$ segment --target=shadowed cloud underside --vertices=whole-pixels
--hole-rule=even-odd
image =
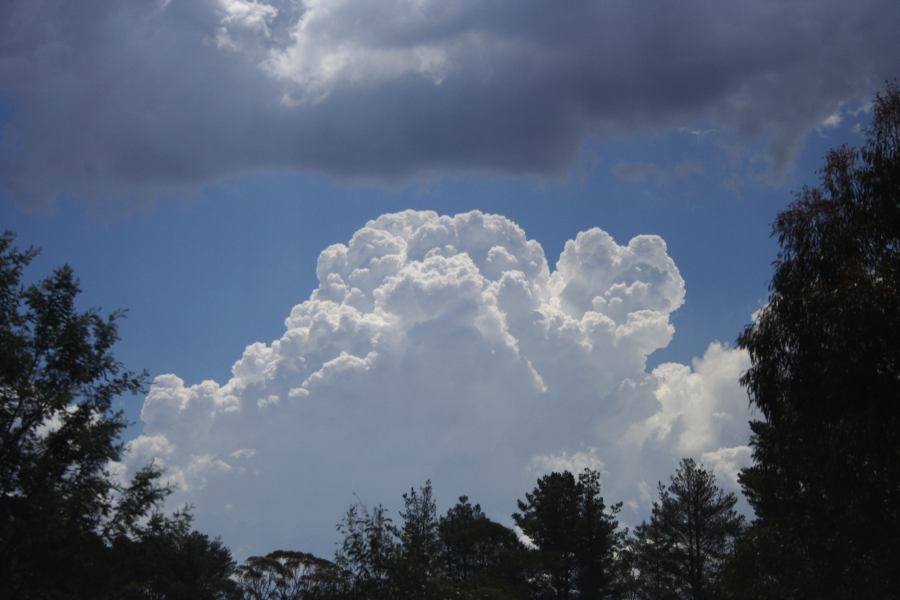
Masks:
[[[888,0],[800,3],[748,0],[719,5],[706,2],[572,2],[561,5],[530,0],[440,2],[436,0],[386,0],[360,3],[347,0],[224,0],[72,3],[59,0],[5,2],[0,9],[0,115],[8,108],[0,139],[0,181],[5,192],[22,205],[46,206],[59,196],[134,200],[236,174],[267,169],[292,169],[352,179],[394,180],[456,172],[556,174],[571,166],[585,140],[645,131],[673,131],[682,127],[717,128],[728,142],[763,144],[772,175],[784,174],[806,134],[821,123],[840,122],[842,112],[896,73],[898,4]],[[643,176],[625,168],[625,177]]]

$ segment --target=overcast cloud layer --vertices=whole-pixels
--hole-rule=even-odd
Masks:
[[[745,353],[714,343],[691,365],[665,363],[647,372],[646,357],[669,343],[674,331],[669,316],[684,302],[685,285],[661,238],[642,234],[621,245],[599,228],[584,231],[568,243],[551,272],[541,246],[505,217],[472,212],[452,217],[410,211],[382,216],[356,232],[349,243],[327,247],[318,258],[319,287],[290,313],[280,340],[249,345],[226,383],[207,381],[191,386],[173,374],[156,377],[142,409],[143,434],[129,443],[123,476],[155,459],[178,488],[172,503],[195,503],[201,528],[221,534],[239,556],[286,546],[329,554],[336,537],[334,525],[356,494],[367,503],[395,503],[404,490],[431,477],[444,510],[459,495],[468,494],[497,519],[505,520],[542,472],[590,467],[602,470],[606,498],[626,501],[625,520],[644,517],[657,480],[666,480],[681,456],[693,456],[715,469],[724,485],[733,489],[738,468],[749,461],[747,397],[736,381],[749,362]]]
[[[0,4],[0,112],[8,115],[0,143],[0,183],[20,204],[44,204],[63,193],[70,197],[138,197],[176,186],[207,182],[220,176],[268,168],[302,169],[346,177],[388,179],[476,169],[513,173],[552,173],[567,168],[588,136],[701,125],[767,145],[773,172],[783,171],[806,133],[821,122],[837,123],[846,102],[868,99],[881,82],[898,74],[900,5],[894,0],[784,2],[780,0],[599,2],[576,0],[562,4],[535,0],[379,0],[162,0],[137,2],[41,0],[9,0]]]

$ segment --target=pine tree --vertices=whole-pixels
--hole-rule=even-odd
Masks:
[[[340,548],[336,554],[336,564],[345,571],[349,579],[350,597],[355,599],[376,600],[388,600],[392,598],[392,571],[398,555],[397,530],[384,507],[380,505],[371,510],[359,503],[351,506],[338,526],[338,530],[344,537]]]
[[[419,490],[412,489],[403,495],[404,507],[400,514],[399,541],[398,555],[392,573],[397,599],[422,600],[441,600],[445,597],[449,584],[447,580],[441,553],[441,545],[439,537],[437,512],[431,482],[427,481]]]
[[[733,555],[735,544],[743,528],[743,518],[735,510],[737,499],[733,493],[725,493],[716,483],[714,475],[692,459],[688,458],[682,460],[668,487],[659,486],[659,498],[654,504],[650,521],[637,527],[633,538],[634,564],[639,571],[638,594],[639,598],[656,599],[679,598],[693,600],[703,600],[714,597],[720,574],[727,560]]]
[[[621,504],[607,508],[600,494],[599,473],[587,469],[577,478],[568,471],[560,473],[554,472],[540,478],[535,489],[518,502],[520,512],[513,515],[513,519],[536,546],[545,577],[537,578],[534,583],[547,588],[536,592],[559,600],[568,600],[577,594],[584,598],[603,598],[615,593],[615,560],[621,541],[615,516]]]

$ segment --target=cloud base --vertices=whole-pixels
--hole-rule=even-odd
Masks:
[[[0,140],[0,184],[21,205],[44,206],[59,197],[135,199],[206,183],[225,176],[267,169],[291,169],[349,179],[391,180],[461,172],[552,174],[571,166],[585,140],[611,135],[712,126],[741,142],[766,143],[772,173],[784,173],[807,133],[829,118],[839,119],[844,103],[867,98],[887,79],[895,76],[900,44],[893,28],[900,19],[900,5],[890,0],[800,3],[748,0],[719,5],[706,2],[572,2],[564,8],[535,0],[472,1],[394,0],[360,3],[347,0],[213,0],[124,3],[106,0],[76,5],[62,0],[13,0],[0,6],[0,95],[9,109]]]

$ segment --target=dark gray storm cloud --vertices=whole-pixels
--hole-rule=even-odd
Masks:
[[[848,102],[863,100],[900,70],[900,5],[894,0],[790,2],[761,0],[709,1],[635,1],[439,0],[192,0],[118,1],[8,0],[0,6],[0,117],[4,120],[0,148],[0,185],[17,203],[44,204],[61,195],[83,198],[153,194],[173,186],[194,186],[225,175],[264,169],[297,169],[347,178],[396,179],[427,174],[474,170],[513,173],[556,173],[571,165],[585,139],[704,123],[767,147],[774,172],[785,169],[808,131]]]

